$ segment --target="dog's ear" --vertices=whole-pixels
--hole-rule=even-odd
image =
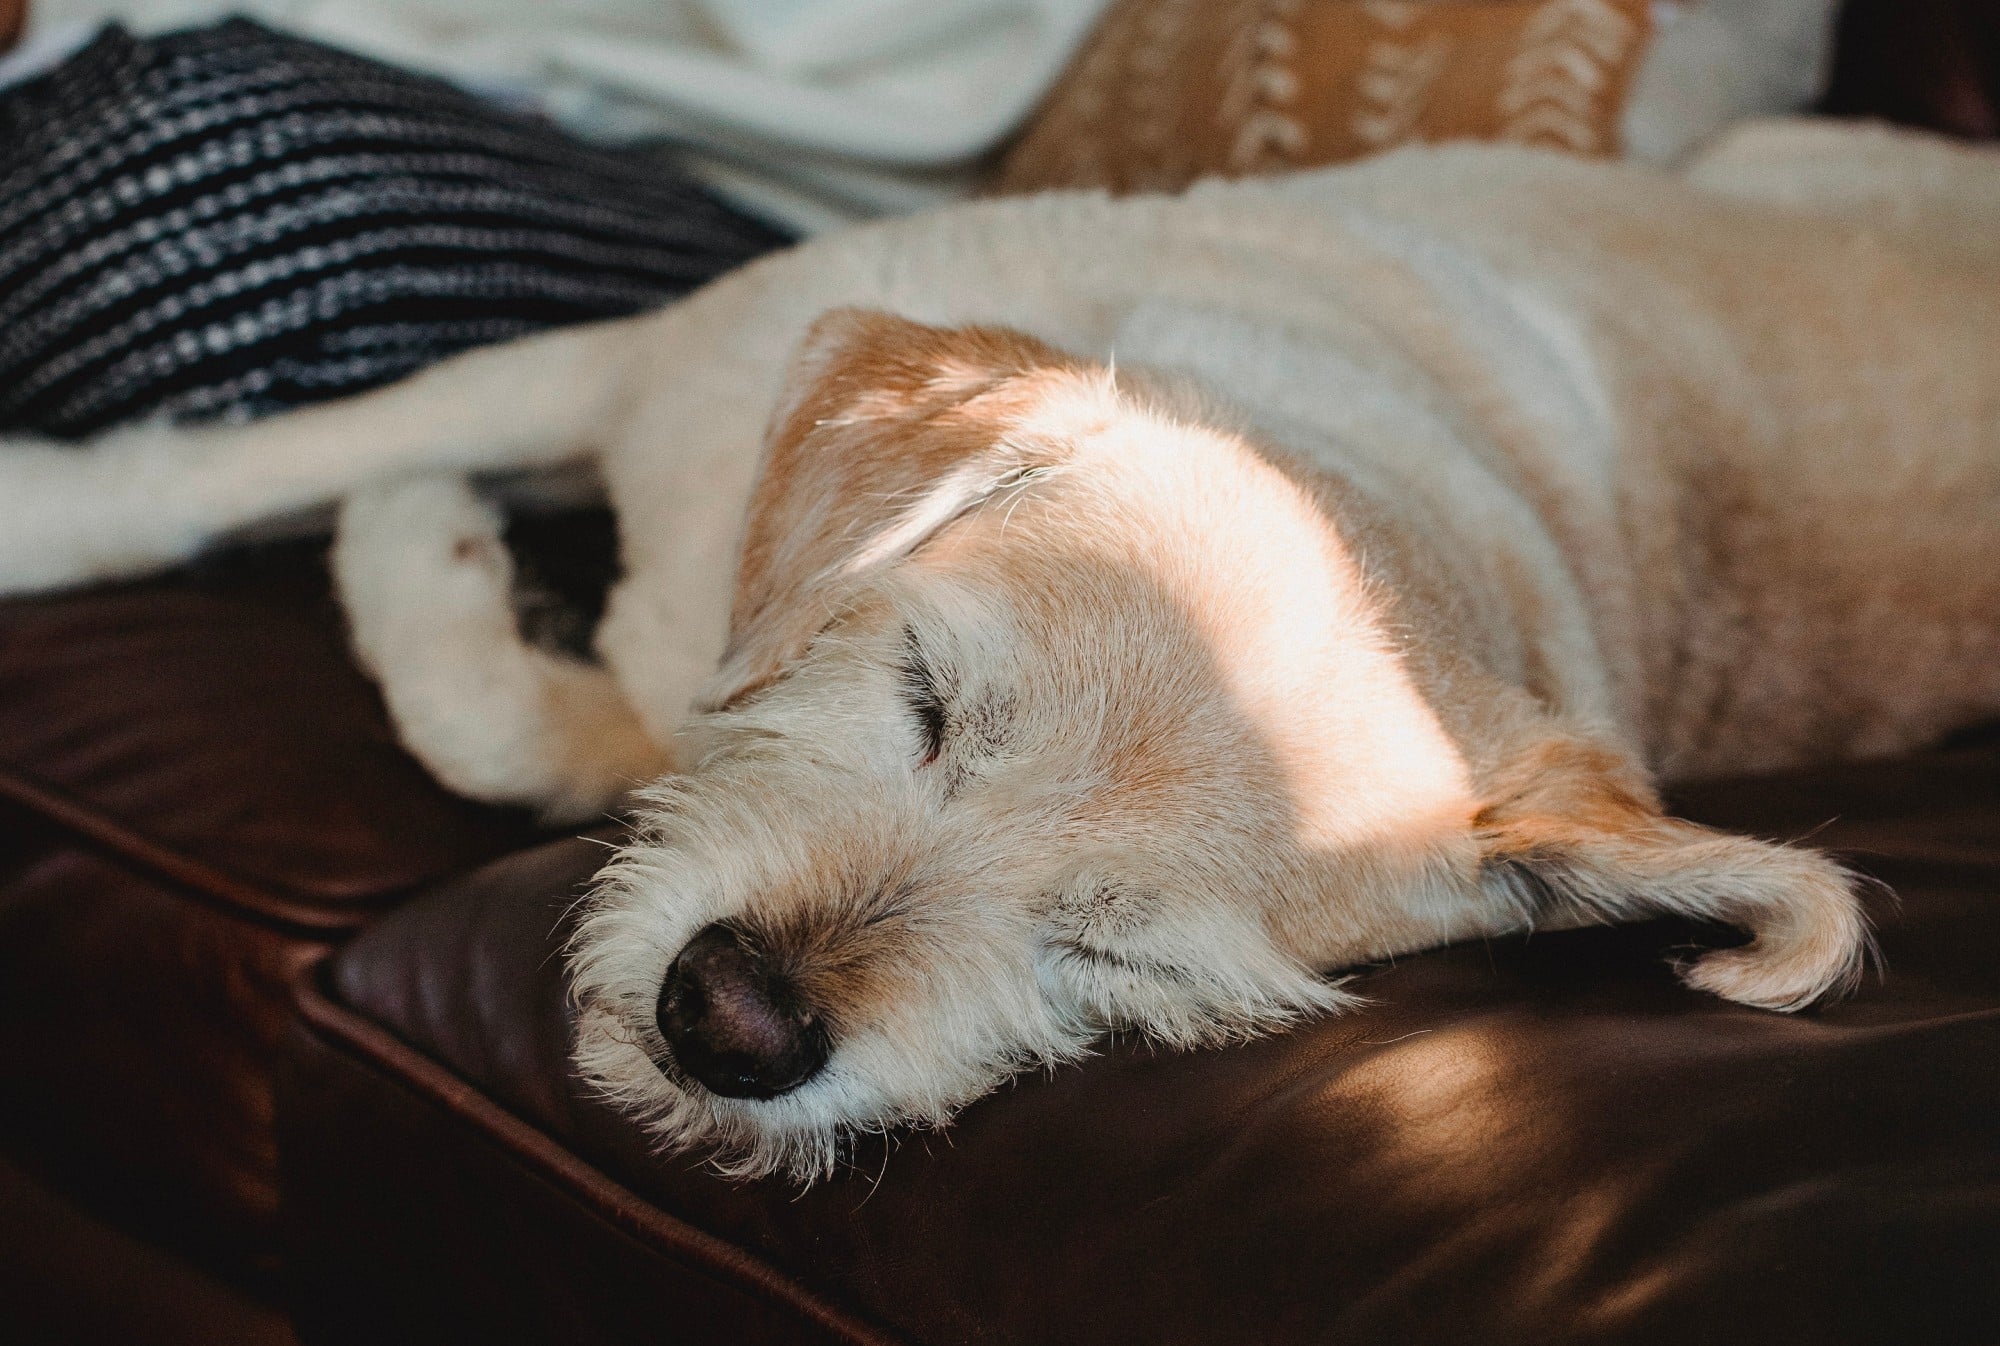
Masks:
[[[1021,333],[995,328],[940,329],[867,310],[830,311],[813,326],[792,360],[749,505],[723,666],[703,700],[709,709],[730,704],[776,679],[833,617],[856,581],[909,555],[948,523],[1043,467],[1032,449],[1007,433],[1046,379],[1078,368],[1073,359]]]
[[[1620,754],[1585,740],[1558,738],[1539,744],[1497,773],[1478,821],[1483,884],[1492,895],[1520,906],[1540,925],[1581,925],[1671,914],[1727,922],[1753,934],[1748,945],[1709,952],[1681,970],[1687,984],[1737,1002],[1777,1010],[1796,1010],[1854,989],[1872,945],[1852,874],[1818,853],[1715,831],[1664,816],[1650,789]]]

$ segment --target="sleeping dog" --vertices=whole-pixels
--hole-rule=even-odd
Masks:
[[[580,1065],[669,1143],[703,1146],[738,1172],[824,1172],[854,1130],[936,1123],[1016,1070],[1075,1058],[1110,1027],[1189,1045],[1260,1032],[1352,1001],[1333,971],[1454,940],[1672,912],[1735,923],[1752,937],[1684,967],[1690,985],[1750,1005],[1794,1011],[1852,986],[1869,944],[1852,877],[1815,852],[1707,831],[1662,815],[1654,781],[1899,751],[2000,708],[2000,159],[1888,132],[1780,124],[1743,132],[1680,176],[1501,148],[1406,151],[1358,167],[1118,201],[1087,193],[978,203],[842,234],[751,265],[666,311],[467,354],[386,391],[244,427],[126,430],[85,448],[0,444],[0,590],[21,592],[150,570],[284,512],[340,500],[334,567],[359,657],[379,681],[405,744],[456,790],[578,818],[636,790],[638,829],[601,878],[571,948]],[[515,631],[498,516],[466,474],[592,462],[618,518],[624,569],[587,664],[526,645]]]

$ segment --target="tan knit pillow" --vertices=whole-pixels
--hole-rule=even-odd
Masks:
[[[1118,0],[1000,166],[995,188],[1006,193],[1061,187],[1104,187],[1116,191],[1175,189],[1207,175],[1239,176],[1350,159],[1405,143],[1467,138],[1555,146],[1587,154],[1615,154],[1624,101],[1652,33],[1651,0]]]

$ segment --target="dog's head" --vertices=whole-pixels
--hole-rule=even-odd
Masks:
[[[1860,935],[1829,928],[1846,888],[1817,858],[1667,824],[1615,756],[1580,743],[1495,765],[1438,712],[1454,677],[1416,674],[1382,587],[1309,491],[1235,434],[1017,333],[942,329],[845,311],[819,323],[796,359],[748,518],[728,655],[689,731],[691,770],[651,791],[642,834],[607,872],[572,951],[582,1068],[671,1142],[705,1143],[739,1171],[824,1171],[848,1132],[938,1122],[1018,1069],[1072,1059],[1108,1028],[1132,1028],[1174,1045],[1222,1040],[1340,1007],[1349,997],[1325,971],[1536,921],[1599,919],[1645,905],[1634,891],[1706,864],[1714,909],[1738,917],[1802,875],[1828,916],[1771,935],[1744,999],[1808,999],[1845,973]],[[1790,981],[1779,987],[1767,964],[1785,939]]]

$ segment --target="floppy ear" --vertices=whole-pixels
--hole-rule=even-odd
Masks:
[[[867,310],[832,310],[814,325],[795,354],[767,438],[761,472],[750,499],[723,666],[702,700],[711,709],[729,704],[774,681],[836,614],[857,581],[907,556],[940,529],[995,493],[1019,484],[1043,464],[1005,432],[1033,398],[1039,375],[1076,369],[1076,361],[1022,333],[992,328],[939,329]]]
[[[1792,1011],[1853,990],[1872,944],[1855,890],[1856,878],[1822,854],[1714,831],[1664,816],[1651,790],[1618,753],[1583,740],[1559,739],[1539,745],[1500,773],[1479,820],[1483,883],[1494,895],[1518,904],[1546,924],[1589,924],[1672,914],[1727,922],[1752,932],[1748,945],[1707,953],[1680,971],[1689,986],[1759,1008]]]

